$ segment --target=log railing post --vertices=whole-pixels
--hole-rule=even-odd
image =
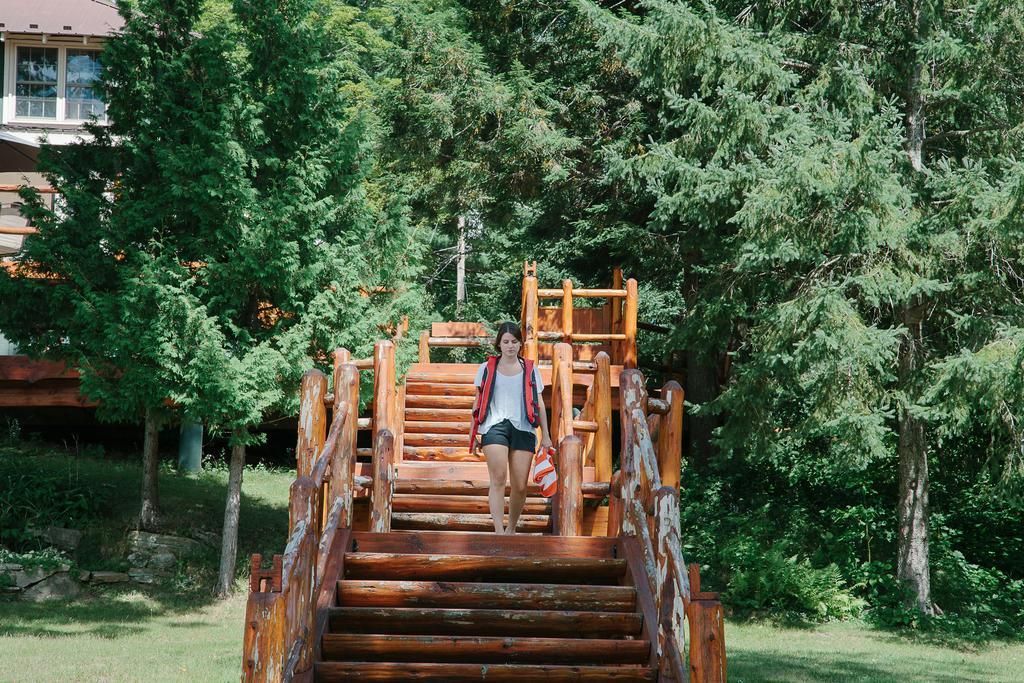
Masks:
[[[679,528],[679,511],[677,494],[672,487],[662,486],[654,492],[654,540],[657,563],[656,590],[654,596],[656,612],[659,616],[658,643],[659,657],[666,656],[666,639],[674,639],[681,634],[682,622],[682,608],[676,609],[676,594],[673,587],[671,542],[672,538],[678,538]]]
[[[352,363],[335,365],[334,381],[335,411],[343,409],[347,411],[339,439],[335,446],[334,460],[331,464],[331,500],[327,509],[333,508],[334,500],[341,498],[340,527],[349,527],[352,523],[352,516],[354,489],[355,447],[358,430],[359,386],[359,372]]]
[[[700,592],[699,572],[695,571],[697,565],[691,565],[690,580],[692,595],[686,614],[689,625],[690,680],[695,683],[719,683],[727,680],[727,673],[724,631],[724,613],[717,594]]]
[[[374,378],[374,392],[372,428],[375,435],[382,430],[387,430],[394,435],[396,427],[394,423],[395,413],[395,346],[390,340],[382,340],[375,343],[373,360]]]
[[[393,453],[395,441],[392,432],[384,429],[377,431],[373,451],[373,473],[372,506],[370,518],[370,532],[389,532],[391,527],[391,512],[394,489],[394,474]]]
[[[573,419],[572,406],[573,391],[572,376],[572,350],[570,345],[563,342],[555,345],[553,357],[552,373],[551,408],[551,421],[550,425],[552,442],[557,443],[574,433],[572,423]]]
[[[578,437],[571,435],[562,439],[559,444],[557,470],[560,475],[559,487],[554,503],[557,507],[557,525],[556,534],[562,536],[581,536],[583,508],[582,483],[582,442]]]
[[[427,329],[421,332],[419,340],[419,363],[430,363],[430,346],[429,348],[430,333]]]
[[[623,342],[623,358],[622,363],[625,368],[637,368],[637,354],[636,341],[638,306],[638,287],[636,279],[630,278],[626,284],[626,293],[625,310],[623,323],[625,338]]]
[[[571,280],[565,279],[562,284],[563,289],[562,302],[562,338],[564,343],[571,344],[573,340],[573,285]]]
[[[401,462],[404,451],[404,422],[406,391],[406,384],[403,382],[399,387],[395,395],[394,422],[394,429],[395,441],[393,457],[393,461],[396,466]]]
[[[314,369],[308,371],[303,375],[300,385],[300,399],[296,453],[298,477],[307,476],[312,472],[314,462],[325,442],[327,421],[325,399],[327,391],[327,378],[321,371]]]
[[[679,490],[681,474],[682,423],[684,404],[684,391],[677,381],[672,380],[666,383],[661,391],[661,399],[668,404],[668,412],[660,417],[659,432],[657,436],[657,448],[659,472],[662,485],[672,487],[675,491]]]
[[[617,537],[621,535],[622,524],[624,511],[621,494],[622,486],[622,471],[618,470],[612,476],[609,491],[609,503],[608,510],[607,537]]]
[[[622,310],[623,302],[618,298],[610,298],[607,303],[610,308],[610,323],[611,333],[616,334],[623,334],[622,317]],[[616,364],[621,364],[623,356],[622,347],[622,342],[614,339],[611,343],[612,358]],[[623,287],[623,272],[621,267],[616,266],[613,271],[612,288],[620,291]]]
[[[524,267],[523,289],[522,298],[523,303],[522,312],[521,330],[524,337],[524,356],[536,362],[539,358],[538,335],[539,300],[538,295],[538,283],[536,275],[536,262],[532,267],[528,265]]]
[[[612,414],[610,360],[609,356],[604,352],[599,352],[595,359],[596,367],[592,389],[594,400],[594,406],[592,419],[597,422],[597,430],[594,436],[594,453],[595,481],[611,481],[612,471]]]
[[[646,413],[647,403],[647,395],[643,375],[636,369],[626,369],[620,374],[620,431],[621,435],[620,464],[622,474],[621,481],[621,493],[623,509],[622,532],[631,535],[638,533],[632,521],[630,511],[634,508],[634,503],[642,493],[641,489],[643,464],[637,443],[636,424],[633,415],[638,411]]]

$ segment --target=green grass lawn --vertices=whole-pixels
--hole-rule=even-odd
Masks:
[[[784,628],[765,624],[739,624],[729,622],[726,626],[727,662],[730,683],[830,681],[899,682],[910,681],[933,682],[1019,682],[1024,680],[1024,644],[993,644],[965,651],[918,642],[900,635],[874,629],[860,622],[830,623],[807,629]]]
[[[268,556],[282,552],[287,534],[287,491],[295,472],[254,468],[245,472],[239,544],[239,589],[231,600],[216,601],[211,598],[219,555],[215,547],[181,565],[169,584],[161,587],[126,585],[87,588],[80,599],[66,606],[0,602],[0,683],[11,681],[238,681],[241,671],[241,647],[246,589],[240,578],[248,575],[248,557],[256,551]],[[966,651],[937,646],[855,622],[835,623],[804,629],[729,622],[726,628],[728,667],[732,683],[771,681],[1024,681],[1024,645],[994,644]],[[55,451],[36,445],[0,445],[0,475],[14,471],[46,472],[103,492],[100,514],[86,525],[78,566],[85,569],[123,568],[124,538],[137,512],[140,469],[134,458],[90,457]],[[167,531],[188,534],[189,530],[218,531],[221,525],[227,472],[216,467],[190,477],[166,469],[160,473],[161,499]]]

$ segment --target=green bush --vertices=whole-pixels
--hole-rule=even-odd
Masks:
[[[33,535],[28,532],[29,528],[50,526],[71,527],[96,517],[103,504],[102,496],[98,493],[80,485],[69,475],[46,472],[7,472],[0,469],[0,543],[12,549],[30,549],[35,543]]]
[[[813,567],[808,558],[786,553],[778,546],[766,548],[759,539],[749,536],[739,536],[725,546],[720,559],[729,575],[729,582],[722,599],[739,613],[748,615],[772,613],[778,616],[808,618],[821,620],[849,618],[860,614],[867,604],[848,589],[837,566]]]

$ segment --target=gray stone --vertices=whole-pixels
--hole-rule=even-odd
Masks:
[[[76,581],[66,572],[59,572],[35,584],[23,591],[22,598],[33,602],[58,601],[64,601],[73,599],[79,595],[81,589]]]
[[[143,567],[147,564],[149,559],[149,555],[141,553],[133,552],[128,555],[127,558],[128,562],[133,566]]]
[[[107,571],[93,571],[91,574],[91,581],[94,583],[112,583],[127,582],[131,578],[128,573]]]
[[[73,529],[55,527],[48,527],[41,531],[39,535],[51,545],[66,551],[74,551],[80,543],[83,532]]]
[[[191,534],[194,538],[211,547],[215,548],[219,548],[221,544],[221,536],[213,531],[197,530]]]
[[[201,547],[200,543],[188,538],[138,531],[130,531],[128,537],[130,551],[150,555],[162,552],[171,553],[177,557],[186,555],[198,551]]]
[[[149,561],[148,566],[153,569],[167,571],[174,569],[177,563],[176,556],[168,552],[161,552],[152,555]]]
[[[156,573],[140,568],[133,568],[128,571],[128,574],[131,580],[139,583],[148,584],[152,584],[156,583],[159,577]]]
[[[78,580],[81,582],[86,582],[90,581],[92,572],[88,570],[81,570],[78,575]]]
[[[15,584],[18,588],[24,588],[40,582],[59,571],[57,568],[48,569],[37,566],[13,573]]]
[[[0,564],[0,572],[6,572],[21,571],[24,567],[20,564],[15,564]]]

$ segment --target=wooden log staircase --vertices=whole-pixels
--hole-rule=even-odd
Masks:
[[[298,431],[297,478],[290,490],[290,534],[285,551],[263,570],[260,556],[253,556],[244,640],[242,681],[480,681],[644,681],[725,681],[724,621],[717,594],[700,592],[697,566],[683,564],[678,502],[683,393],[674,380],[652,395],[636,366],[636,282],[617,275],[609,289],[538,289],[535,268],[526,267],[523,282],[524,353],[540,362],[552,436],[558,447],[559,493],[547,500],[532,485],[515,535],[494,535],[487,504],[488,476],[482,455],[469,453],[468,440],[476,364],[431,363],[431,348],[489,345],[491,339],[479,324],[438,323],[420,337],[420,358],[397,383],[393,341],[378,341],[371,359],[353,359],[344,348],[335,352],[333,379],[314,369],[303,376]],[[374,386],[369,417],[359,415],[360,372],[373,372]],[[606,297],[604,307],[574,308],[574,298]],[[359,448],[359,431],[370,431],[367,447]],[[544,299],[560,298],[560,307],[540,307]],[[613,422],[618,422],[619,443],[613,443]]]

